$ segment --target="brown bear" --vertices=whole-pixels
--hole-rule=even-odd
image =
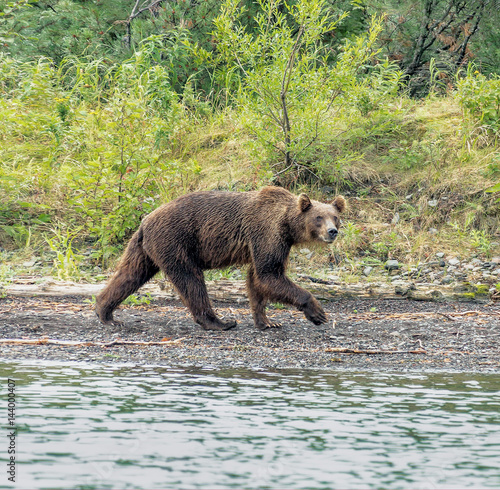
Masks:
[[[104,324],[114,323],[113,312],[121,302],[161,270],[172,283],[197,323],[207,330],[225,330],[236,326],[235,321],[223,322],[216,316],[209,300],[203,274],[204,270],[236,265],[249,264],[246,285],[255,326],[262,330],[273,326],[265,315],[266,301],[277,301],[295,306],[304,313],[307,319],[317,325],[326,322],[326,316],[318,301],[308,292],[295,284],[284,274],[291,246],[310,242],[331,243],[337,236],[340,223],[339,214],[345,209],[345,199],[339,195],[330,205],[309,199],[305,193],[297,197],[283,188],[269,186],[258,191],[246,192],[224,192],[216,191],[200,192],[184,195],[158,208],[145,218],[131,239],[111,280],[97,298],[96,313]]]

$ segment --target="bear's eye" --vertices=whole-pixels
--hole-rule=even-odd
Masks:
[[[317,222],[320,223],[322,222],[323,218],[322,216],[317,216],[316,219]]]

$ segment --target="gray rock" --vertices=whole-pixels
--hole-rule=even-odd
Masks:
[[[432,235],[436,235],[438,232],[439,231],[435,228],[429,228],[428,231],[428,233]]]
[[[369,266],[366,266],[363,271],[363,273],[365,276],[369,276],[372,271],[373,271],[373,267]]]
[[[438,200],[430,200],[429,202],[428,200],[428,205],[431,207],[436,207],[438,204]]]
[[[453,282],[453,277],[449,275],[445,275],[441,280],[441,283],[444,284],[449,284]]]
[[[437,254],[436,252],[436,257],[441,258],[443,258],[445,254],[442,252],[438,252]]]
[[[458,266],[460,264],[460,260],[454,257],[448,260],[448,264],[452,266]]]
[[[387,260],[384,267],[385,267],[385,269],[390,271],[392,270],[396,270],[400,268],[400,265],[398,261],[396,260]]]

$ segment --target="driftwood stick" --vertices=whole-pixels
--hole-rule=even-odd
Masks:
[[[8,338],[4,339],[0,339],[0,344],[15,345],[48,345],[71,346],[91,346],[108,347],[121,345],[136,346],[156,346],[154,345],[162,346],[177,345],[185,339],[185,337],[179,339],[160,341],[159,342],[153,341],[136,341],[116,340],[108,342],[88,341],[73,341],[47,338],[33,339],[12,339]]]
[[[427,351],[423,349],[405,350],[373,350],[355,349],[349,348],[335,347],[333,348],[328,348],[323,352],[332,353],[338,353],[361,354],[371,355],[378,354],[427,354]]]

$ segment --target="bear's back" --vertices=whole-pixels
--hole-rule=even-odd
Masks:
[[[245,223],[251,203],[255,199],[257,192],[234,192],[208,191],[184,195],[160,207],[144,219],[142,227],[144,237],[143,244],[145,250],[156,263],[156,257],[163,255],[166,260],[180,260],[184,257],[188,257],[203,269],[217,268],[233,264],[245,264],[250,260]]]

